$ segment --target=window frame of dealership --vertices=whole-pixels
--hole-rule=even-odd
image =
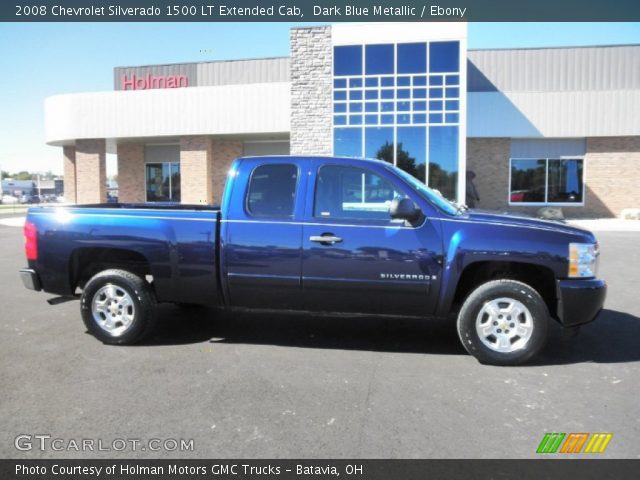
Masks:
[[[120,202],[173,201],[201,204],[219,203],[229,164],[237,156],[263,154],[320,155],[346,154],[378,156],[394,163],[402,150],[402,167],[420,175],[450,198],[464,202],[466,170],[473,170],[482,208],[532,212],[544,205],[562,206],[566,216],[616,216],[624,208],[640,206],[640,194],[637,185],[640,159],[640,45],[467,51],[467,31],[465,23],[380,23],[291,28],[291,57],[115,68],[114,91],[51,96],[45,103],[46,138],[49,144],[63,147],[66,198],[72,202],[90,203],[106,201],[106,153],[117,153]],[[432,64],[431,45],[456,44],[458,57],[457,71],[440,72]],[[360,68],[345,78],[335,60],[343,47],[360,49]],[[338,141],[341,129],[359,130],[359,149],[342,149]],[[381,70],[369,68],[381,59],[366,55],[383,44],[394,60]],[[457,139],[445,148],[436,140],[443,127],[457,128]],[[410,73],[402,65],[402,51],[427,52],[410,61]],[[383,129],[390,144],[369,142]],[[447,111],[448,88],[457,103],[455,110]],[[158,164],[168,164],[171,175],[164,175]],[[412,143],[402,137],[408,132],[419,140]],[[149,176],[151,167],[160,174]]]

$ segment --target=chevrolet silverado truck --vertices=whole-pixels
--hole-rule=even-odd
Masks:
[[[274,156],[238,158],[231,164],[220,207],[192,205],[140,204],[108,204],[29,209],[24,228],[27,267],[20,272],[25,287],[58,295],[51,303],[79,297],[81,315],[88,331],[105,344],[129,344],[140,341],[154,329],[157,302],[225,308],[430,318],[445,317],[455,321],[463,347],[481,362],[498,365],[516,365],[531,359],[545,344],[550,318],[571,330],[594,319],[603,307],[607,284],[597,277],[599,248],[593,233],[556,221],[474,211],[452,203],[405,172],[386,162],[351,158]]]

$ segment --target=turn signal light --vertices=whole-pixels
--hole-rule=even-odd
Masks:
[[[35,225],[29,222],[25,222],[24,227],[25,253],[27,260],[37,260],[38,256],[37,237],[37,230]]]

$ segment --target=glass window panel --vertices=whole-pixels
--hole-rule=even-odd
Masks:
[[[397,123],[400,124],[410,124],[410,115],[408,114],[398,114],[397,117]]]
[[[362,156],[362,128],[336,128],[334,131],[334,154],[337,156],[358,157]]]
[[[394,45],[390,44],[386,44],[382,45],[365,45],[365,66],[367,75],[376,74],[394,74]]]
[[[429,68],[430,72],[459,72],[459,41],[450,41],[448,42],[433,42],[429,44]]]
[[[334,113],[345,113],[346,111],[346,104],[344,103],[335,103],[334,106]]]
[[[385,87],[394,86],[395,86],[394,77],[384,77],[382,78],[381,79],[381,86]]]
[[[524,159],[513,159],[511,162],[511,180],[510,203],[545,202],[546,163],[546,160]]]
[[[377,112],[378,110],[378,103],[376,102],[369,102],[365,103],[365,111],[368,112]]]
[[[368,115],[365,115],[365,124],[368,125],[374,125],[378,124],[378,115],[376,114],[370,115],[372,114]]]
[[[361,125],[362,123],[362,115],[350,115],[349,118],[349,125]]]
[[[352,78],[350,79],[349,80],[349,85],[352,89],[354,87],[358,88],[362,87],[362,79],[360,78]]]
[[[459,83],[459,76],[457,75],[447,75],[446,78],[446,84],[449,85],[458,85]]]
[[[362,103],[351,103],[349,104],[350,112],[353,113],[358,113],[362,112]]]
[[[443,89],[441,88],[431,88],[429,91],[429,97],[432,98],[443,98]]]
[[[417,76],[413,78],[413,85],[416,86],[426,86],[427,82],[426,83],[427,77],[425,76]]]
[[[444,126],[442,127],[429,127],[429,186],[440,191],[444,197],[454,201],[456,197],[458,170],[458,144],[459,126]]]
[[[583,199],[583,160],[579,159],[550,159],[548,162],[548,186],[547,201],[561,203],[582,203]]]
[[[165,202],[170,201],[170,197],[168,169],[164,168],[165,163],[148,163],[145,165],[146,175],[146,202]]]
[[[414,101],[413,104],[413,110],[416,111],[426,111],[426,102],[424,101]]]
[[[413,97],[416,98],[426,98],[427,94],[427,90],[424,88],[414,88],[413,93]]]
[[[181,187],[180,164],[178,163],[171,163],[171,202],[181,202]]]
[[[378,85],[378,78],[376,77],[372,77],[374,78],[366,78],[365,81],[365,86],[368,87],[377,87]]]
[[[412,175],[421,181],[425,183],[426,173],[426,127],[397,127],[396,154],[396,165],[403,170]]]
[[[432,111],[441,111],[443,108],[443,102],[438,100],[430,100],[429,103],[429,110]]]
[[[326,165],[319,170],[316,183],[314,207],[314,216],[322,218],[333,218],[383,220],[390,220],[389,209],[392,200],[399,196],[404,196],[393,188],[391,184],[376,174],[364,169],[335,165]]]
[[[366,90],[365,93],[365,99],[378,99],[378,90]]]
[[[346,88],[346,79],[342,78],[338,79],[334,79],[334,88]]]
[[[426,114],[414,114],[413,117],[413,123],[416,124],[425,124],[426,122]]]
[[[459,117],[458,113],[447,113],[445,116],[445,122],[448,123],[458,123],[459,119]]]
[[[443,115],[440,113],[430,113],[429,116],[429,123],[436,124],[442,123],[443,119]]]
[[[334,125],[346,125],[346,115],[335,115],[334,118]]]
[[[398,98],[405,99],[411,98],[410,97],[410,89],[399,89],[397,90],[398,96]]]
[[[407,101],[397,102],[397,110],[400,111],[408,111],[410,110],[411,102]]]
[[[382,159],[393,163],[393,127],[378,127],[376,128],[365,128],[365,157],[372,158]]]
[[[295,165],[287,164],[270,164],[257,167],[252,173],[247,194],[247,208],[250,214],[257,216],[280,217],[291,217],[294,211],[295,195],[297,182],[298,170]]]
[[[437,76],[430,76],[430,85],[433,86],[442,86],[443,84],[443,77],[439,75]]]
[[[338,46],[334,47],[334,75],[362,75],[362,46],[357,45],[355,46]]]
[[[449,100],[445,102],[446,104],[446,110],[459,110],[459,102],[456,100]]]
[[[410,77],[406,76],[401,76],[403,77],[398,77],[397,85],[400,86],[410,86]]]
[[[385,89],[381,90],[381,98],[384,99],[393,99],[394,97],[394,90],[390,89]]]
[[[384,102],[381,104],[381,108],[383,112],[393,111],[394,109],[394,103],[392,102]]]
[[[381,123],[385,125],[393,124],[394,122],[394,116],[389,114],[383,114],[385,115],[381,115]]]
[[[352,90],[350,91],[349,92],[349,99],[352,100],[361,100],[362,98],[362,90]]]
[[[341,91],[335,90],[334,93],[334,100],[338,101],[342,100],[346,100],[347,95],[346,92],[347,91]]]
[[[426,43],[409,43],[407,44],[397,44],[398,56],[398,73],[422,73],[426,72]]]
[[[446,88],[446,98],[457,98],[459,95],[459,88],[455,87],[453,88]]]

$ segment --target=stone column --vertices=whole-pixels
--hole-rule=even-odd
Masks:
[[[85,139],[76,141],[76,195],[77,203],[105,203],[107,199],[106,188],[106,148],[105,139]]]
[[[180,137],[180,165],[181,187],[181,203],[186,204],[213,204],[212,188],[213,186],[212,173],[212,141],[210,137],[204,136]]]
[[[291,28],[291,49],[290,72],[291,80],[291,155],[330,155],[333,151],[332,118],[332,49],[331,26],[313,27]]]
[[[231,162],[236,158],[242,156],[243,150],[243,146],[242,142],[236,141],[228,141],[214,140],[213,144],[212,167],[213,177],[212,181],[213,193],[213,203],[219,205],[221,201],[225,183]]]
[[[76,146],[63,146],[63,158],[64,190],[63,195],[66,201],[72,203],[77,203],[76,186]]]
[[[145,185],[145,167],[144,144],[138,143],[126,143],[117,145],[118,177],[118,201],[121,203],[144,203],[146,200]]]

